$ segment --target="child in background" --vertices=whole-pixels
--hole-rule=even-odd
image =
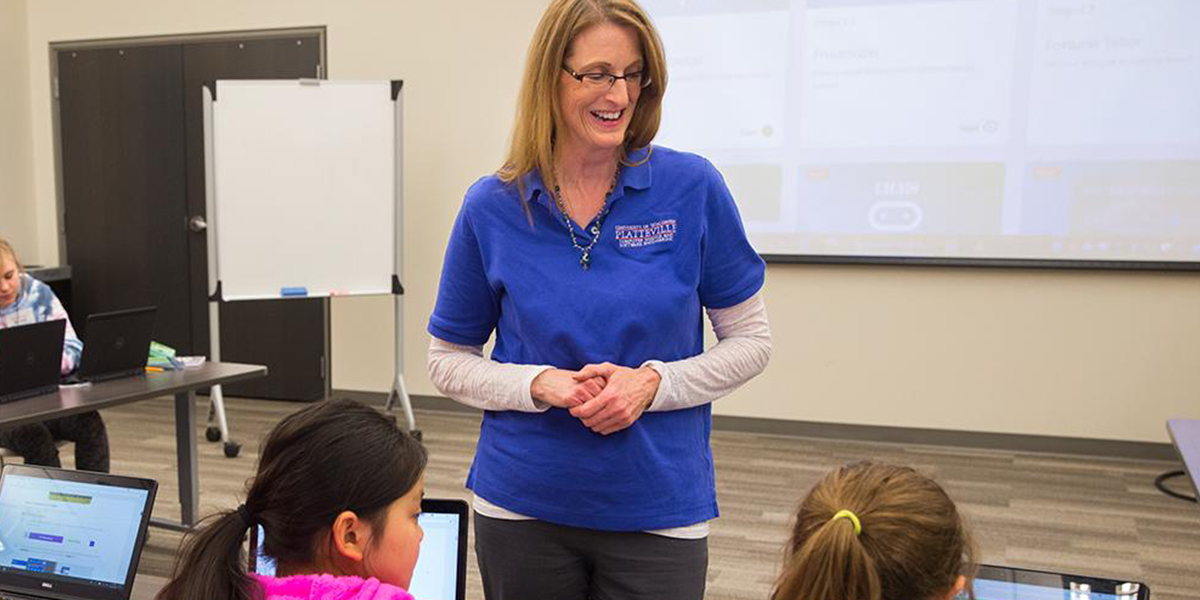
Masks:
[[[108,473],[110,466],[109,447],[105,425],[97,411],[88,412],[0,430],[0,446],[21,454],[26,464],[55,467],[62,467],[55,441],[64,440],[75,442],[75,465],[78,470]],[[61,361],[61,373],[66,374],[78,367],[83,345],[76,333],[64,308],[49,286],[25,273],[11,245],[0,237],[0,328],[11,327],[54,320],[66,320],[63,351]]]
[[[417,520],[420,513],[426,452],[417,440],[396,426],[395,421],[372,408],[351,400],[331,400],[310,406],[283,419],[267,437],[244,504],[217,517],[186,541],[173,578],[159,593],[156,600],[266,599],[377,600],[413,600],[407,592],[423,535]],[[248,574],[244,542],[249,529],[261,524],[266,532],[262,551],[276,561],[277,577]]]
[[[860,461],[837,469],[826,475],[805,497],[798,508],[792,536],[786,548],[783,571],[775,585],[771,600],[949,600],[967,588],[976,564],[976,549],[952,500],[937,483],[909,468]]]

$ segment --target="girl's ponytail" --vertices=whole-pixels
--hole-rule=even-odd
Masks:
[[[155,600],[248,600],[262,596],[262,588],[246,571],[247,560],[242,545],[250,526],[260,524],[264,528],[263,552],[274,559],[279,567],[310,567],[328,560],[328,535],[333,522],[342,511],[353,511],[376,530],[385,531],[387,507],[418,484],[428,457],[421,443],[398,427],[393,418],[358,402],[342,398],[315,403],[284,418],[273,428],[263,444],[255,477],[248,485],[245,505],[216,517],[184,543],[173,578]]]
[[[251,591],[259,588],[253,584],[246,571],[247,561],[243,546],[250,524],[239,510],[221,513],[209,518],[209,523],[185,541],[172,580],[156,595],[156,600],[209,600],[213,599],[252,600]]]
[[[787,550],[782,573],[771,596],[772,600],[881,600],[880,579],[873,559],[867,552],[859,538],[864,534],[858,515],[842,516],[843,508],[836,516],[816,525],[814,530],[801,537],[794,537]]]
[[[772,600],[883,600],[929,598],[950,593],[961,575],[970,581],[976,562],[976,549],[952,500],[936,482],[910,468],[867,462],[859,462],[835,469],[818,482],[801,502],[796,514],[791,538],[784,550],[784,566],[771,596]]]

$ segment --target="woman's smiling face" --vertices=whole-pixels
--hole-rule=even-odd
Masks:
[[[588,153],[600,150],[618,150],[622,145],[641,91],[641,86],[619,78],[610,87],[607,81],[600,84],[577,80],[568,71],[581,75],[592,73],[604,73],[621,76],[643,71],[643,59],[637,34],[630,28],[606,22],[585,29],[572,40],[564,62],[559,89],[560,128],[558,139],[560,147]]]

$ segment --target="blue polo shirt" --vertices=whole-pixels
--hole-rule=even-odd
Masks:
[[[733,199],[718,171],[702,157],[655,146],[647,163],[621,169],[588,271],[580,269],[580,252],[573,247],[562,216],[539,176],[526,177],[525,196],[493,175],[481,179],[469,189],[450,236],[435,307],[427,329],[433,336],[456,344],[481,345],[496,333],[492,359],[502,363],[551,365],[571,370],[606,361],[635,368],[652,359],[670,362],[691,357],[703,352],[702,308],[726,308],[750,298],[764,283],[764,263],[748,242]],[[545,412],[485,411],[476,455],[466,483],[477,495],[505,509],[553,523],[612,531],[636,531],[684,526],[718,517],[710,444],[711,408],[708,404],[684,410],[644,413],[631,427],[606,437],[592,432],[564,409],[552,408]],[[592,234],[572,222],[579,245],[587,246]],[[521,204],[527,203],[533,226]]]

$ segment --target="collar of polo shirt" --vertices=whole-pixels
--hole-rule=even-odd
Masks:
[[[616,186],[613,191],[610,202],[622,197],[626,188],[641,190],[649,188],[652,180],[652,160],[645,160],[647,151],[635,153],[637,158],[629,162],[642,162],[634,166],[622,163]],[[551,197],[541,177],[535,171],[524,175],[523,180],[526,195],[524,199],[528,202],[536,199],[547,206],[551,201]]]

